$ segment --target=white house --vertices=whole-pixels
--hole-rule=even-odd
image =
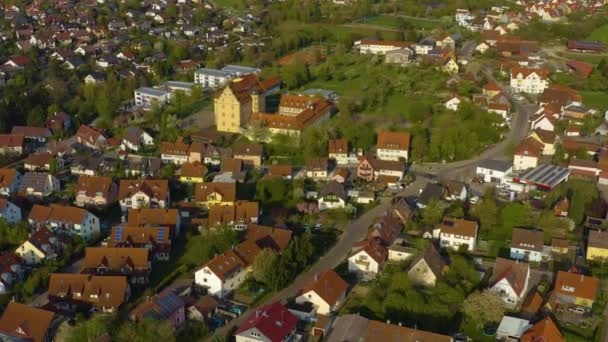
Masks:
[[[332,182],[327,183],[324,187],[320,192],[318,199],[318,204],[319,210],[334,209],[340,208],[344,208],[346,203],[347,198],[347,194],[345,190],[344,185],[335,181],[330,181]]]
[[[513,259],[529,261],[535,262],[539,262],[543,260],[543,258],[548,256],[543,254],[544,246],[544,236],[543,231],[537,230],[517,228],[513,228],[510,252],[510,257]]]
[[[468,251],[473,251],[476,247],[476,241],[478,229],[478,222],[452,218],[444,218],[440,227],[440,244],[442,248],[450,248],[457,251],[462,245],[466,245]]]
[[[163,105],[167,103],[171,100],[171,92],[167,90],[163,89],[147,87],[142,87],[134,90],[134,102],[136,106],[141,107],[145,109],[150,109],[155,102],[159,105]]]
[[[513,163],[513,170],[518,171],[536,167],[544,149],[543,145],[535,139],[531,137],[528,137],[517,146],[515,151]]]
[[[456,97],[452,97],[452,98],[445,102],[444,105],[446,109],[453,111],[457,111],[459,106],[462,102],[462,101],[460,98]]]
[[[388,253],[386,249],[374,240],[365,240],[353,246],[353,254],[348,259],[348,268],[350,272],[361,274],[378,274],[381,267],[387,259]]]
[[[299,296],[295,298],[296,303],[302,303],[309,302],[313,304],[317,314],[329,315],[337,309],[344,301],[348,287],[348,283],[341,278],[332,268],[313,277],[302,289]]]
[[[500,258],[497,258],[492,277],[490,280],[490,289],[498,293],[508,308],[514,308],[525,296],[527,291],[530,274],[530,268],[528,263],[515,260]]]
[[[542,68],[538,69],[522,67],[512,67],[510,74],[510,86],[513,91],[531,94],[542,94],[548,85],[548,71]]]
[[[127,149],[137,152],[143,146],[151,146],[155,143],[153,137],[142,129],[138,127],[132,127],[127,128],[125,132],[121,141],[122,145]]]
[[[11,202],[3,198],[0,198],[0,218],[4,219],[9,223],[15,223],[22,220],[21,209],[17,206]]]
[[[145,207],[154,208],[159,208],[163,209],[169,207],[169,189],[167,180],[153,179],[146,179],[142,180],[120,180],[118,199],[122,210],[126,212],[129,208],[136,209]]]
[[[194,82],[200,85],[204,88],[218,88],[222,87],[228,83],[234,76],[230,73],[225,71],[214,69],[202,68],[195,71],[194,76]]]
[[[100,231],[100,219],[88,211],[82,208],[52,204],[54,205],[48,206],[34,205],[28,216],[28,222],[33,226],[38,228],[47,227],[52,231],[74,235],[80,235],[84,240],[88,240],[93,237],[99,235]]]
[[[389,160],[398,161],[399,159],[403,159],[407,161],[409,153],[410,135],[408,132],[393,132],[385,131],[378,133],[377,144],[377,157],[382,160]]]
[[[546,131],[554,131],[555,129],[555,120],[553,117],[546,113],[542,113],[542,114],[535,116],[531,121],[531,125],[530,130],[534,130],[539,129]]]
[[[338,165],[346,165],[349,163],[348,156],[349,152],[348,147],[348,141],[345,139],[333,139],[329,141],[328,146],[329,158],[335,160]]]
[[[209,294],[222,298],[237,288],[247,279],[248,267],[245,261],[232,249],[222,254],[216,256],[204,265],[202,268],[195,272],[195,283],[202,287],[207,288]]]
[[[482,178],[484,182],[488,183],[501,184],[505,183],[508,179],[508,175],[512,173],[513,167],[512,163],[508,161],[496,160],[491,160],[488,159],[480,161],[476,169],[476,173],[477,177]]]

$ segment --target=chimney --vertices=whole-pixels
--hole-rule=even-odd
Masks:
[[[389,320],[386,321],[387,324],[391,324],[391,321]]]
[[[581,273],[580,281],[581,283],[584,282],[584,274]]]

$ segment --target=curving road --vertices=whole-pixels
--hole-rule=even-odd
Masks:
[[[275,294],[257,306],[279,301],[285,301],[289,298],[295,296],[309,279],[320,272],[335,267],[347,258],[354,243],[361,240],[366,236],[369,226],[391,206],[391,198],[382,198],[378,205],[344,227],[344,231],[335,245],[311,267],[302,273],[286,288]],[[450,163],[424,164],[412,166],[412,170],[430,173],[443,177],[458,178],[476,167],[479,161],[485,159],[505,159],[508,146],[512,143],[517,144],[527,136],[529,127],[528,120],[535,111],[535,106],[525,101],[516,100],[507,88],[503,91],[515,107],[516,111],[512,116],[511,129],[507,135],[506,139],[499,143],[490,147],[479,156],[471,159]],[[229,322],[226,326],[219,329],[206,340],[210,341],[219,336],[224,336],[234,327],[240,325],[257,307],[251,307],[243,314]],[[417,196],[429,180],[418,176],[415,181],[405,190],[398,195],[404,196]],[[484,67],[484,72],[489,80],[495,80],[490,69]]]
[[[508,88],[502,86],[503,92],[511,102],[515,109],[511,119],[511,129],[504,140],[497,144],[493,145],[476,157],[471,159],[443,164],[441,163],[425,163],[412,166],[412,170],[420,172],[432,173],[442,178],[463,178],[471,175],[479,162],[485,159],[506,159],[511,157],[506,155],[509,145],[516,145],[527,137],[529,129],[529,120],[537,109],[536,105],[530,103],[525,100],[519,100],[515,99]],[[488,80],[495,80],[491,72],[488,68],[484,68],[484,72]]]
[[[259,306],[278,301],[285,301],[289,298],[295,296],[302,287],[315,275],[328,269],[337,267],[340,263],[348,257],[354,243],[364,239],[368,231],[368,227],[390,207],[392,198],[383,197],[378,205],[368,211],[357,219],[346,224],[339,239],[331,249],[313,265],[302,273],[286,288],[275,294],[258,305]],[[245,318],[255,311],[255,307],[251,307],[243,314],[229,322],[227,325],[219,329],[211,336],[206,340],[210,341],[217,336],[225,336],[232,328],[241,324]],[[411,196],[418,195],[420,191],[425,185],[429,181],[419,176],[409,187],[398,195],[403,196]]]

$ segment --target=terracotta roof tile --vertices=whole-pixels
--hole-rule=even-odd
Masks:
[[[20,340],[36,342],[43,342],[45,341],[55,315],[53,312],[48,311],[36,308],[23,304],[12,301],[9,302],[0,319],[0,332]]]

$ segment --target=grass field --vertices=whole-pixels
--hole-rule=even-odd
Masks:
[[[213,2],[219,7],[223,8],[227,8],[240,9],[243,2],[242,0],[214,0]]]
[[[563,56],[568,59],[577,60],[585,62],[592,64],[598,64],[604,59],[608,59],[608,57],[607,56],[603,54],[599,55],[590,54],[578,53],[564,53]]]
[[[591,108],[599,109],[603,111],[608,109],[608,93],[604,92],[584,91],[580,92],[583,97],[583,101],[585,105]]]
[[[604,25],[600,27],[599,27],[592,32],[587,39],[588,40],[595,41],[599,41],[608,44],[608,25]]]
[[[394,16],[384,15],[381,15],[369,18],[366,18],[364,24],[383,26],[390,28],[401,29],[404,24],[408,24],[415,28],[420,29],[426,29],[424,30],[432,29],[438,26],[439,22],[431,19],[421,18],[398,17]],[[362,19],[357,23],[363,23]]]

